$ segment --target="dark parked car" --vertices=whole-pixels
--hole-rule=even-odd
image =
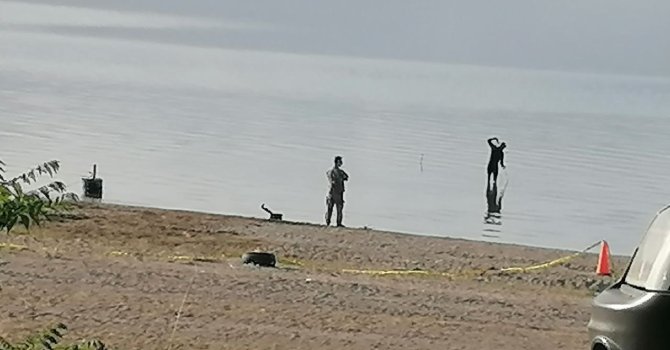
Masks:
[[[635,250],[623,276],[614,284],[593,299],[592,314],[588,327],[592,350],[670,350],[670,205],[657,213],[639,245]]]

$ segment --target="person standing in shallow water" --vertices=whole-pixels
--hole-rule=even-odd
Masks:
[[[497,137],[494,137],[487,140],[489,146],[491,150],[490,160],[489,161],[487,170],[488,180],[489,187],[491,182],[491,177],[493,177],[493,182],[497,184],[498,170],[498,162],[503,169],[505,168],[504,161],[504,149],[507,147],[505,142],[500,143]],[[500,144],[497,146],[492,142],[495,141]]]
[[[342,227],[344,200],[344,195],[345,189],[344,182],[348,181],[349,177],[345,171],[341,169],[343,162],[341,156],[336,156],[334,160],[334,167],[327,171],[327,176],[330,186],[329,192],[326,199],[326,203],[327,209],[325,218],[327,227],[330,225],[332,215],[334,206],[337,210],[337,227]]]

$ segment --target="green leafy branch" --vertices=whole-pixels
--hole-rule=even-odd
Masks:
[[[32,190],[25,190],[24,185],[34,185],[40,177],[48,175],[51,179],[57,174],[60,168],[60,161],[54,160],[38,165],[30,170],[10,179],[5,178],[5,163],[0,160],[0,230],[10,232],[18,223],[28,229],[34,224],[39,226],[42,220],[47,220],[60,211],[69,209],[68,202],[79,200],[76,194],[67,192],[66,185],[60,181],[54,181]]]
[[[108,349],[105,344],[98,340],[86,341],[82,341],[78,343],[66,345],[61,343],[63,337],[67,331],[67,328],[64,324],[60,323],[53,327],[30,336],[20,343],[13,345],[0,336],[0,350],[106,350]]]

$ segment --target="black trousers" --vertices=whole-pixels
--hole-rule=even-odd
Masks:
[[[498,171],[499,171],[498,166],[497,164],[489,164],[487,168],[488,182],[489,183],[491,182],[491,178],[493,175],[493,182],[497,183]]]
[[[330,193],[326,199],[326,205],[327,209],[325,217],[326,225],[330,225],[331,220],[333,212],[333,208],[336,207],[337,211],[337,219],[336,217],[337,226],[342,226],[343,214],[344,201],[343,197],[343,193]]]

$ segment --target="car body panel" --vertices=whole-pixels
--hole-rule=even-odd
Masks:
[[[604,291],[594,299],[592,309],[592,316],[588,326],[592,343],[602,342],[610,350],[641,350],[670,349],[670,294],[644,291],[625,284],[617,284]]]
[[[588,326],[591,349],[621,350],[670,350],[670,297],[668,259],[667,253],[670,249],[670,207],[666,207],[657,213],[641,243],[636,249],[624,274],[619,281],[595,297],[592,304],[592,314]],[[637,274],[631,280],[639,285],[628,283],[626,278],[631,270],[631,265]],[[646,290],[650,286],[662,288],[658,290]]]

